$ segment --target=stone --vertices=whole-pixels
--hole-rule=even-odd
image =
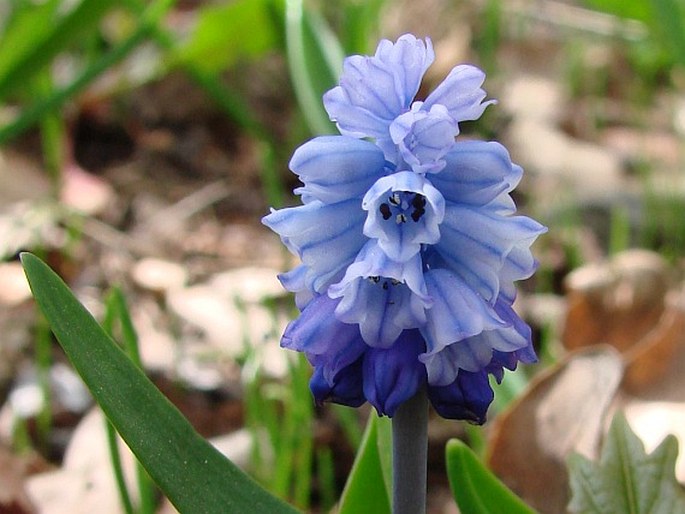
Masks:
[[[152,258],[145,258],[135,263],[131,271],[132,278],[137,285],[142,288],[157,293],[183,287],[186,283],[188,278],[188,274],[185,268],[180,264],[160,259]]]
[[[529,75],[522,75],[507,82],[507,86],[503,89],[500,101],[502,108],[515,118],[533,119],[549,123],[556,123],[563,112],[565,100],[562,88],[559,83],[544,77]]]
[[[0,305],[7,307],[16,306],[31,298],[31,292],[22,267],[21,263],[16,260],[11,262],[0,262]]]

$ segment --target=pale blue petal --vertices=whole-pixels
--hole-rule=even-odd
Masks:
[[[492,347],[494,351],[505,353],[513,353],[528,347],[532,347],[530,327],[520,318],[506,298],[501,297],[496,304],[495,309],[499,316],[511,325],[506,328],[485,332],[481,335],[486,338],[486,343]]]
[[[421,109],[422,102],[414,102],[410,111],[403,114],[396,118],[390,126],[390,134],[393,141],[398,147],[401,156],[415,173],[436,173],[443,169],[446,164],[442,157],[455,145],[455,138],[458,133],[458,128],[456,123],[451,117],[443,105],[435,105],[428,111]]]
[[[474,290],[456,274],[445,269],[434,269],[425,273],[425,279],[428,292],[433,301],[432,307],[426,310],[426,324],[420,328],[421,332],[427,343],[427,355],[431,356],[440,352],[447,346],[481,333],[483,331],[507,326],[507,322],[501,319],[491,305],[486,302],[478,292]]]
[[[434,105],[439,104],[445,106],[452,117],[458,122],[478,119],[482,114],[487,106],[496,102],[492,100],[483,103],[486,93],[481,87],[485,79],[485,75],[483,71],[471,65],[461,65],[454,67],[445,80],[425,99],[424,108],[429,109]]]
[[[436,353],[427,353],[420,356],[420,360],[425,364],[428,378],[428,383],[432,386],[445,386],[453,382],[461,370],[472,372],[478,372],[484,369],[491,361],[493,352],[492,348],[481,343],[475,338],[469,338],[449,345]]]
[[[314,297],[313,293],[307,288],[306,281],[307,276],[310,270],[306,265],[301,264],[289,271],[278,275],[278,278],[283,286],[286,290],[295,293],[295,299],[296,305],[301,312]]]
[[[396,90],[404,106],[409,106],[419,89],[424,73],[434,60],[434,51],[430,38],[426,38],[425,42],[410,34],[405,34],[399,38],[395,44],[387,40],[381,40],[374,56],[384,63],[394,65],[396,70]]]
[[[323,102],[331,120],[335,122],[341,134],[353,137],[387,138],[389,126],[393,119],[407,108],[395,92],[394,68],[385,65],[372,57],[352,56],[345,59],[340,84],[323,95]]]
[[[408,109],[418,89],[423,74],[434,58],[430,40],[426,43],[408,35],[400,38],[396,44],[386,41],[381,42],[375,55],[371,57],[355,55],[345,59],[339,85],[326,93],[323,99],[325,107],[331,119],[336,122],[341,134],[353,137],[371,137],[378,140],[389,139],[388,130],[391,123],[396,117]]]
[[[492,364],[494,353],[500,358],[510,354],[517,356],[520,351],[527,355],[531,346],[531,330],[518,316],[506,299],[499,297],[494,308],[497,315],[503,322],[502,326],[486,329],[481,332],[462,340],[449,345],[437,352],[431,352],[429,342],[429,351],[419,357],[425,364],[427,369],[429,385],[444,386],[454,381],[461,370],[472,372],[478,372],[484,369],[491,371],[488,366]]]
[[[522,216],[502,216],[496,212],[447,203],[444,221],[440,228],[442,237],[435,247],[451,269],[460,275],[464,281],[477,291],[488,301],[493,303],[500,290],[500,271],[505,264],[505,259],[513,249],[523,241],[532,240],[540,234],[541,225],[529,218]]]
[[[374,143],[345,136],[322,136],[309,141],[298,148],[294,153],[289,166],[300,178],[305,187],[295,189],[297,194],[307,195],[311,199],[316,199],[326,203],[334,203],[357,197],[361,198],[377,179],[385,174],[385,159],[382,151]]]
[[[520,180],[522,173],[522,169],[511,162],[508,151],[500,144],[495,142],[467,141],[456,143],[444,157],[446,165],[439,173],[431,175],[430,179],[434,186],[441,191],[446,200],[454,203],[481,206],[488,204],[504,193],[511,191]]]
[[[329,296],[341,299],[335,314],[342,322],[359,324],[359,328],[363,338],[369,346],[386,348],[392,345],[403,330],[421,326],[426,320],[425,311],[431,304],[423,278],[421,259],[418,255],[403,264],[390,260],[377,245],[370,241],[360,253],[355,263],[349,266],[342,280],[328,289]]]
[[[546,227],[538,224],[538,231],[532,233],[531,238],[523,239],[516,244],[507,255],[500,271],[500,295],[512,303],[516,296],[516,290],[513,282],[528,278],[533,275],[538,266],[538,262],[534,257],[530,249],[530,247],[537,237],[547,231]],[[531,223],[535,223],[532,219]]]
[[[289,271],[278,275],[278,279],[286,290],[292,292],[297,292],[306,288],[305,279],[308,269],[306,265],[299,265]]]
[[[445,202],[440,192],[422,175],[409,171],[404,171],[380,178],[368,191],[362,201],[362,208],[369,212],[362,231],[366,236],[377,239],[379,245],[390,259],[400,262],[404,262],[412,258],[420,251],[423,244],[435,244],[440,238],[439,226],[444,216]],[[424,200],[420,212],[407,198],[417,194]],[[399,195],[393,199],[395,191]],[[408,197],[405,193],[412,193]]]
[[[301,206],[273,211],[262,220],[264,224],[280,235],[282,242],[310,268],[306,283],[308,288],[318,292],[325,290],[332,280],[339,277],[343,271],[354,259],[367,240],[362,231],[365,213],[360,207],[358,199],[327,205],[317,200]]]
[[[380,118],[374,113],[366,109],[353,105],[351,100],[348,96],[347,91],[340,86],[336,86],[323,95],[323,102],[331,120],[335,122],[338,129],[342,135],[357,138],[370,137],[377,140],[382,138],[389,139],[387,135],[387,127],[389,126],[390,120]]]

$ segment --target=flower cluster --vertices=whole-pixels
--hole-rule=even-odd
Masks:
[[[521,179],[523,169],[512,163],[506,149],[496,142],[458,141],[459,122],[478,119],[489,104],[482,88],[485,73],[470,65],[458,65],[424,101],[415,100],[423,75],[435,57],[431,43],[406,34],[394,42],[382,40],[373,56],[350,56],[345,61],[340,84],[324,95],[324,106],[342,135],[316,137],[296,150],[289,165],[304,185],[294,191],[301,196],[301,206],[272,211],[263,221],[301,261],[300,265],[279,277],[285,288],[295,293],[301,315],[287,326],[281,346],[305,353],[315,370],[310,384],[315,400],[358,406],[368,400],[380,414],[392,416],[400,405],[424,387],[434,408],[445,417],[482,423],[493,397],[488,374],[501,381],[504,368],[514,370],[518,362],[535,362],[529,330],[514,311],[515,281],[529,277],[537,267],[529,246],[546,228],[530,218],[514,215],[516,208],[509,194]]]

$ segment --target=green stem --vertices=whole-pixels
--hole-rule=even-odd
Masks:
[[[125,480],[122,464],[118,448],[117,435],[116,430],[110,422],[106,420],[106,429],[108,445],[112,466],[116,483],[120,498],[125,514],[133,514],[135,513]]]
[[[52,364],[52,342],[50,328],[47,321],[41,314],[38,318],[36,330],[35,357],[38,381],[44,400],[43,406],[37,417],[37,427],[39,443],[44,451],[49,451],[49,436],[53,422],[52,401],[52,394],[50,380],[50,371]]]
[[[392,420],[393,444],[393,497],[392,510],[393,514],[425,514],[426,510],[427,448],[428,404],[426,392],[422,389],[411,399],[407,401],[399,407]]]

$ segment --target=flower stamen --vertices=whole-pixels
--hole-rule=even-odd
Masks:
[[[395,191],[388,198],[388,202],[381,203],[379,207],[379,211],[384,221],[386,221],[393,217],[393,211],[397,212],[394,217],[397,225],[405,224],[410,219],[418,223],[426,212],[426,199],[422,194],[405,191]]]

